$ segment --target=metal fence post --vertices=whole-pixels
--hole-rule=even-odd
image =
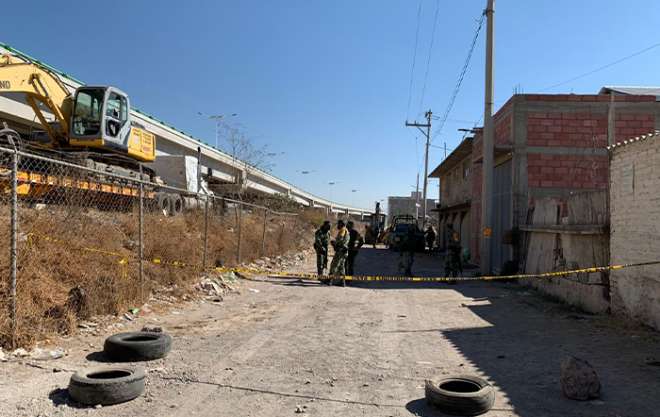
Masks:
[[[139,238],[138,261],[139,269],[140,301],[145,302],[146,301],[144,297],[144,273],[143,269],[144,249],[144,197],[143,174],[143,167],[141,163],[139,166],[140,177],[139,188]]]
[[[11,208],[10,265],[10,297],[11,309],[10,313],[11,327],[11,342],[12,348],[16,348],[17,344],[17,303],[16,296],[17,274],[17,244],[18,222],[18,202],[17,191],[18,181],[17,177],[18,165],[18,153],[15,149],[12,158],[11,191]]]
[[[262,241],[261,256],[264,257],[265,255],[266,243],[265,245],[266,239],[267,225],[267,221],[268,209],[264,209],[263,226],[262,237]]]
[[[240,264],[241,260],[241,256],[242,236],[242,206],[240,203],[236,205],[237,215],[237,222],[238,220],[237,228],[238,232],[237,253],[237,264]]]
[[[202,266],[205,270],[207,263],[208,239],[208,234],[209,212],[209,201],[210,197],[208,194],[205,196],[204,217],[204,221],[203,244],[203,249]]]

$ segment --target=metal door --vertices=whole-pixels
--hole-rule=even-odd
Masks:
[[[491,247],[491,257],[493,270],[497,272],[501,270],[505,262],[511,260],[512,256],[512,249],[511,245],[503,243],[503,239],[506,232],[512,229],[512,162],[510,160],[494,167],[493,189],[493,225]]]

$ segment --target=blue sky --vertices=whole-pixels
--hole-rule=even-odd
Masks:
[[[402,126],[407,116],[420,119],[424,110],[431,108],[437,116],[444,113],[486,0],[445,1],[423,0],[410,111],[407,105],[419,0],[401,0],[177,1],[165,1],[67,2],[10,2],[4,5],[3,41],[90,83],[115,85],[128,92],[134,105],[206,141],[214,143],[214,123],[197,114],[239,113],[236,119],[257,144],[267,144],[272,152],[282,153],[273,159],[273,173],[310,191],[346,203],[369,207],[377,200],[410,192],[423,162],[423,143],[416,130]],[[558,0],[554,1],[498,0],[496,6],[495,105],[502,105],[515,89],[528,93],[537,92],[660,42],[660,37],[651,17],[660,15],[660,2],[649,0]],[[608,68],[546,92],[595,92],[603,85],[660,85],[660,47]],[[453,147],[462,139],[456,129],[480,120],[483,111],[484,41],[483,31],[449,120],[433,145]],[[420,102],[436,5],[440,5],[424,100]],[[431,148],[430,170],[441,161],[443,150]],[[430,197],[437,197],[437,180],[430,181]],[[315,170],[310,175],[299,174],[300,170]]]

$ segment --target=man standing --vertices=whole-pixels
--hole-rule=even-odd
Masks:
[[[317,260],[317,274],[320,276],[324,275],[324,269],[327,268],[328,251],[328,247],[330,239],[330,233],[331,225],[329,221],[324,221],[320,228],[316,230],[315,235],[314,248],[316,252]]]
[[[411,227],[408,231],[406,235],[402,236],[402,241],[400,245],[399,271],[406,276],[413,277],[412,268],[414,261],[414,256],[417,246],[417,241],[415,232],[415,228]]]
[[[354,275],[354,265],[355,259],[360,249],[364,243],[364,239],[360,234],[354,227],[353,221],[347,221],[347,228],[349,232],[348,252],[347,261],[346,274],[350,276]]]
[[[432,252],[435,243],[436,237],[436,233],[432,225],[429,225],[426,231],[425,236],[426,243],[428,247],[429,252]]]
[[[330,267],[330,275],[335,276],[341,276],[345,275],[345,263],[348,252],[349,234],[347,229],[343,220],[338,220],[337,225],[337,234],[335,239],[331,243],[333,246],[335,252]]]

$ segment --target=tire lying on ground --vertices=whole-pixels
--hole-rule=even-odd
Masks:
[[[104,367],[100,368],[93,368],[77,372],[71,377],[68,388],[69,394],[73,400],[81,404],[88,405],[109,405],[121,403],[135,399],[143,393],[145,388],[145,373],[143,369],[133,369],[122,367]]]
[[[138,332],[126,332],[116,334],[107,338],[104,345],[104,354],[110,359],[117,362],[132,361],[145,361],[157,359],[165,357],[171,348],[172,338],[168,335],[164,333]]]
[[[474,416],[482,414],[486,412],[492,408],[494,401],[494,391],[492,386],[483,379],[471,376],[458,376],[454,377],[446,378],[436,382],[427,380],[425,384],[425,396],[429,404],[436,407],[441,411],[448,414],[462,416]]]

